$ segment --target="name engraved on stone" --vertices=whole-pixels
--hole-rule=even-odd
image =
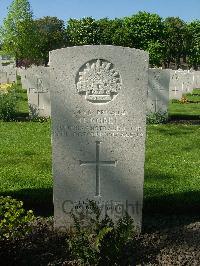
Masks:
[[[101,59],[95,59],[88,62],[81,67],[78,72],[76,79],[76,87],[79,95],[84,96],[86,100],[92,103],[106,103],[112,100],[118,93],[122,87],[122,83],[120,75],[118,71],[114,68],[113,64],[105,60]]]
[[[89,166],[96,166],[96,192],[95,196],[98,197],[102,196],[101,195],[100,186],[100,167],[103,166],[111,166],[116,167],[117,161],[101,161],[100,158],[100,141],[96,141],[96,160],[94,161],[80,161],[80,166],[88,165]]]

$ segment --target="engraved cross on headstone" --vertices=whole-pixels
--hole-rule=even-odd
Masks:
[[[30,90],[33,90],[33,93],[37,93],[37,102],[38,110],[44,110],[44,103],[41,108],[40,98],[40,94],[48,92],[44,89],[43,82],[44,81],[40,78],[38,78],[37,81],[37,89],[31,88],[29,90],[30,93]]]
[[[154,103],[155,101],[154,108],[155,106],[154,111],[157,112],[158,112],[159,108],[158,102],[160,102],[160,101],[156,96],[155,100],[152,100]]]
[[[179,90],[178,90],[176,86],[175,87],[172,91],[176,92],[175,93],[175,96]]]
[[[100,167],[111,166],[116,167],[117,161],[101,161],[100,158],[100,141],[96,141],[96,160],[94,161],[80,161],[80,166],[88,165],[89,166],[96,166],[96,195],[94,196],[100,196],[101,193],[100,188]]]

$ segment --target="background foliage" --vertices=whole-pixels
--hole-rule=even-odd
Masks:
[[[69,19],[66,25],[63,21],[56,17],[45,17],[34,20],[32,11],[28,0],[13,0],[8,10],[8,14],[4,21],[0,31],[0,45],[5,53],[14,55],[17,60],[17,65],[28,65],[32,63],[47,65],[49,51],[67,46],[82,45],[97,45],[101,44],[108,45],[116,45],[140,49],[148,51],[150,55],[150,62],[151,66],[161,66],[165,68],[186,68],[191,67],[198,69],[200,62],[200,19],[187,23],[178,17],[169,17],[165,19],[156,14],[152,14],[147,12],[140,12],[128,17],[111,19],[105,18],[97,20],[91,17],[79,19]]]

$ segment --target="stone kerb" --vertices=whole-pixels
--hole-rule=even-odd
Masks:
[[[51,85],[50,89],[51,103],[53,162],[54,194],[54,215],[56,228],[70,227],[73,223],[70,212],[76,213],[82,211],[86,214],[90,211],[89,200],[93,200],[100,207],[102,216],[107,214],[115,220],[121,217],[127,211],[133,218],[139,229],[141,227],[143,192],[145,147],[146,115],[146,103],[148,79],[148,55],[145,51],[121,47],[120,46],[88,46],[70,47],[50,52]]]
[[[147,114],[155,113],[166,114],[167,114],[168,110],[169,98],[169,88],[170,76],[170,72],[169,70],[157,69],[149,69],[149,80],[148,85],[147,106]]]

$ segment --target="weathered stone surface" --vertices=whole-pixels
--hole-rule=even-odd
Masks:
[[[147,114],[154,113],[160,113],[162,114],[167,113],[168,109],[169,99],[169,88],[170,76],[170,72],[169,70],[157,69],[149,69],[149,81],[148,86],[147,107]]]
[[[50,117],[51,110],[50,105],[50,94],[49,90],[50,84],[49,76],[50,72],[49,73],[49,68],[41,66],[33,66],[23,71],[22,72],[22,86],[27,89],[28,99],[29,109],[29,113],[31,117]]]
[[[0,84],[7,83],[7,74],[4,70],[3,72],[0,68]]]
[[[192,92],[192,91],[194,87],[193,76],[191,72],[189,71],[184,71],[181,73],[181,77],[180,77],[182,81],[182,88],[181,86],[182,92],[183,94]]]
[[[192,73],[193,87],[196,88],[200,88],[200,71],[193,71]]]
[[[119,218],[127,211],[133,217],[139,228],[141,227],[143,191],[146,118],[146,103],[148,79],[148,54],[144,51],[128,48],[109,46],[84,46],[66,48],[50,52],[51,84],[52,131],[53,157],[54,197],[55,227],[67,227],[73,224],[69,212],[88,211],[88,200],[94,200],[102,209],[102,216],[106,213],[115,220]]]
[[[3,67],[3,71],[6,72],[7,78],[7,82],[10,83],[15,83],[17,81],[16,68],[13,64],[10,64],[10,65]]]
[[[182,95],[182,82],[181,77],[179,72],[174,70],[170,70],[170,79],[169,94],[169,98],[172,99],[181,99]]]

